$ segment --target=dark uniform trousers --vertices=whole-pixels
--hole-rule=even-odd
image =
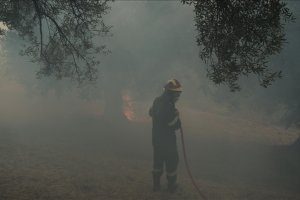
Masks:
[[[153,144],[153,173],[157,173],[160,176],[163,172],[164,165],[165,165],[166,171],[168,177],[177,175],[176,174],[178,163],[178,153],[177,148],[175,134],[173,139],[172,137],[172,141],[168,141],[163,144]]]

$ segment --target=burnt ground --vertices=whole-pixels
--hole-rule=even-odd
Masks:
[[[180,163],[178,175],[179,188],[177,194],[170,194],[165,190],[166,182],[163,178],[163,190],[158,193],[151,192],[151,169],[152,161],[150,124],[137,124],[117,125],[104,122],[100,123],[90,122],[66,127],[60,126],[53,122],[54,124],[25,127],[1,131],[0,136],[0,200],[120,200],[167,200],[171,199],[178,200],[186,200],[201,199],[194,189],[185,171],[182,156],[180,158]],[[189,155],[190,164],[198,184],[209,199],[232,200],[236,199],[247,200],[284,200],[288,199],[295,200],[300,199],[299,154],[286,146],[263,145],[256,143],[250,143],[227,140],[223,137],[218,137],[211,135],[190,135],[186,133],[187,150]],[[180,141],[178,136],[178,146]]]

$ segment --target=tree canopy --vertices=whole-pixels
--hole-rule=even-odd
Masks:
[[[251,74],[257,75],[262,86],[267,87],[277,78],[281,78],[281,71],[273,71],[268,65],[268,61],[271,56],[280,52],[286,39],[284,25],[288,22],[293,21],[294,17],[285,4],[279,0],[180,0],[185,4],[194,5],[196,30],[198,31],[197,44],[201,47],[200,56],[208,65],[207,76],[217,84],[227,84],[233,92],[240,89],[238,81],[241,76],[247,76]],[[81,82],[85,80],[95,80],[97,76],[97,66],[99,62],[96,55],[100,53],[107,53],[106,45],[95,45],[93,38],[100,35],[108,35],[110,28],[103,22],[103,17],[109,10],[108,2],[113,0],[63,0],[33,0],[29,1],[11,0],[1,0],[0,21],[10,30],[15,30],[28,44],[21,54],[30,56],[33,62],[39,62],[41,67],[38,76],[54,76],[58,78],[71,77]],[[4,34],[4,30],[0,28],[0,34]]]
[[[95,36],[108,35],[110,27],[106,26],[103,20],[103,16],[108,12],[109,8],[108,4],[109,0],[91,0],[87,1],[83,0],[32,0],[28,1],[14,0],[1,0],[0,15],[0,20],[7,29],[15,31],[19,36],[27,42],[27,45],[20,54],[30,56],[32,61],[40,64],[40,69],[37,76],[53,76],[59,79],[67,77],[75,79],[80,83],[85,80],[94,81],[97,77],[97,66],[99,62],[95,56],[100,53],[107,53],[105,45],[95,45],[93,39]],[[0,35],[6,34],[4,28],[0,27]]]
[[[253,74],[258,76],[261,86],[266,87],[270,85],[277,78],[281,78],[281,71],[272,71],[268,65],[268,60],[271,56],[280,52],[286,39],[284,26],[286,22],[294,21],[294,17],[285,4],[279,0],[200,0],[181,0],[185,4],[189,4],[194,5],[195,15],[195,25],[198,32],[197,39],[197,44],[201,47],[200,56],[208,65],[208,76],[215,84],[227,84],[233,92],[240,89],[238,81],[241,76],[246,76]]]

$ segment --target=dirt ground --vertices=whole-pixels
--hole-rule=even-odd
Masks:
[[[125,125],[121,128],[104,122],[96,124],[91,123],[65,128],[53,128],[53,125],[27,128],[26,133],[22,133],[21,129],[3,130],[0,134],[0,200],[151,200],[192,200],[201,199],[196,192],[186,174],[182,157],[180,157],[180,164],[178,174],[179,190],[174,194],[169,194],[166,189],[166,180],[162,179],[163,191],[156,193],[151,192],[151,170],[152,164],[151,129],[149,124],[137,124]],[[208,199],[215,200],[296,200],[300,198],[299,154],[295,155],[288,150],[285,146],[258,144],[233,141],[219,137],[190,134],[186,136],[187,149],[192,170],[201,189]],[[180,148],[180,141],[178,136],[178,145]]]

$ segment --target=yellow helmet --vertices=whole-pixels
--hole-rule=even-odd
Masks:
[[[165,90],[177,92],[182,92],[182,87],[179,81],[175,79],[171,79],[170,81],[169,79],[164,87]]]

